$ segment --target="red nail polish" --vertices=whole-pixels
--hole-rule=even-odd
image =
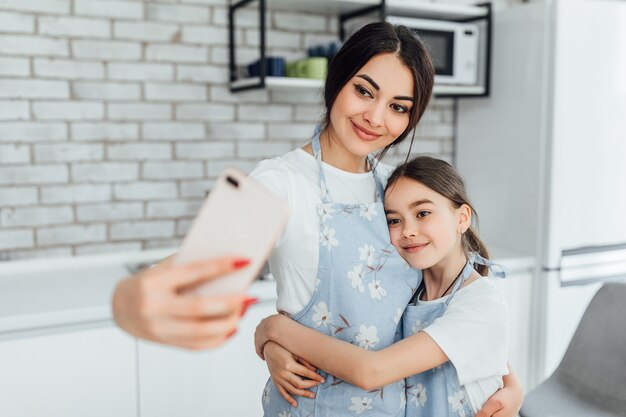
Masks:
[[[229,339],[237,333],[237,329],[236,328],[232,329],[226,336],[226,339]]]
[[[244,299],[242,309],[240,315],[242,318],[250,306],[255,304],[258,303],[258,298],[250,297],[248,297]]]
[[[250,264],[250,260],[248,259],[235,259],[232,264],[235,269],[239,269],[244,267]]]

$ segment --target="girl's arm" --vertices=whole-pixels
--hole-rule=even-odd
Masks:
[[[257,352],[262,356],[262,347],[269,340],[274,341],[296,355],[303,358],[318,368],[365,390],[371,390],[436,367],[446,362],[448,358],[428,334],[420,332],[379,351],[369,351],[346,342],[323,334],[300,324],[282,315],[274,315],[262,321],[257,329],[256,340]],[[416,355],[417,350],[420,354]]]

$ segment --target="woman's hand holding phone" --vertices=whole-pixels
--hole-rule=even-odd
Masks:
[[[174,265],[171,257],[153,267],[145,270],[120,282],[114,292],[112,303],[114,319],[121,328],[140,338],[194,350],[214,348],[222,344],[235,333],[238,323],[246,308],[256,301],[242,294],[202,296],[184,290],[208,282],[249,265],[249,260],[233,257],[223,257],[181,265]]]

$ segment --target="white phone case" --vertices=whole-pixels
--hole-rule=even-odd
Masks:
[[[225,256],[234,256],[250,259],[251,263],[247,266],[228,275],[201,285],[192,290],[201,295],[216,295],[245,292],[257,276],[282,232],[288,219],[289,209],[286,202],[249,178],[237,169],[229,168],[223,171],[205,201],[182,243],[174,261],[176,265]]]

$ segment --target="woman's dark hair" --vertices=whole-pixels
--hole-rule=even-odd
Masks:
[[[458,171],[445,161],[427,156],[419,156],[397,167],[392,173],[388,180],[385,193],[402,177],[414,180],[420,183],[450,200],[455,208],[459,208],[464,204],[468,205],[472,212],[472,223],[476,223],[476,227],[470,226],[462,236],[462,247],[466,256],[471,252],[478,252],[483,258],[488,259],[489,255],[487,248],[480,238],[477,232],[478,222],[478,215],[469,201],[465,188],[464,182]],[[486,266],[474,263],[474,268],[482,275],[486,274],[488,270]]]
[[[324,90],[324,98],[326,110],[323,125],[324,130],[330,125],[330,111],[340,91],[371,58],[383,53],[394,53],[410,71],[414,80],[413,95],[415,102],[410,111],[408,127],[394,142],[382,149],[377,158],[382,158],[390,148],[399,145],[413,129],[412,142],[415,136],[414,128],[418,123],[426,109],[432,94],[435,72],[431,57],[424,44],[406,27],[399,25],[393,25],[387,22],[375,22],[363,27],[349,38],[335,56],[330,63]]]

